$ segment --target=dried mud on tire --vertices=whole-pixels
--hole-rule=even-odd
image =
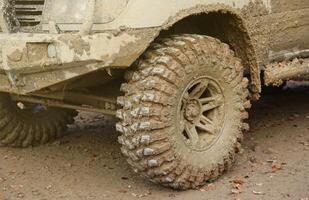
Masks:
[[[116,126],[118,131],[122,132],[119,141],[122,146],[122,152],[127,158],[134,171],[148,178],[153,182],[177,189],[183,189],[196,188],[203,185],[207,181],[216,179],[231,167],[236,155],[239,150],[243,130],[248,130],[248,125],[242,121],[248,118],[246,109],[252,107],[248,99],[248,81],[243,74],[243,68],[240,61],[230,49],[228,45],[222,43],[218,40],[209,37],[197,35],[177,35],[169,38],[162,39],[152,45],[135,66],[136,72],[127,74],[128,82],[121,87],[126,96],[118,97],[118,102],[123,108],[116,113],[120,121]],[[193,151],[186,147],[179,137],[176,119],[177,108],[176,103],[189,80],[201,75],[210,76],[215,78],[222,85],[226,101],[225,108],[225,122],[219,138],[207,151]]]

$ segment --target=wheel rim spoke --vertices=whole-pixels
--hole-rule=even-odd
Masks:
[[[223,102],[220,100],[216,100],[214,101],[209,103],[202,106],[203,113],[204,112],[209,111],[221,106],[222,104],[223,106]]]
[[[204,124],[213,124],[213,121],[207,117],[203,115],[201,117],[201,122]]]
[[[204,131],[210,134],[215,135],[216,130],[214,126],[215,125],[207,124],[203,124],[200,122],[201,123],[197,123],[196,127],[197,127],[203,131]]]
[[[196,145],[197,144],[199,140],[199,136],[195,126],[194,125],[190,125],[188,123],[185,127],[185,130],[189,138],[190,142],[192,145]]]
[[[204,105],[210,103],[210,102],[219,101],[223,98],[222,95],[218,95],[214,96],[205,98],[201,98],[199,99],[202,104]]]
[[[193,98],[200,98],[207,88],[209,83],[209,81],[207,80],[203,81],[202,81],[197,85],[196,86],[192,91],[190,94],[190,97]]]
[[[204,112],[212,110],[220,106],[221,105],[213,104],[207,104],[205,105],[204,105],[202,109],[203,111]]]

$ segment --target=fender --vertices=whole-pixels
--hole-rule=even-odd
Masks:
[[[153,28],[154,38],[149,40],[152,42],[157,37],[158,37],[161,31],[169,29],[178,22],[186,18],[191,16],[217,12],[228,14],[234,18],[236,23],[233,25],[241,32],[242,36],[241,41],[231,41],[230,45],[236,52],[237,56],[241,58],[244,66],[249,69],[251,82],[250,87],[253,99],[258,99],[261,88],[260,67],[257,60],[256,51],[251,39],[246,23],[246,20],[242,17],[241,9],[251,1],[235,1],[235,3],[231,3],[231,1],[220,1],[225,3],[210,4],[211,1],[192,1],[178,1],[176,2],[156,1],[152,3],[147,3],[137,10],[144,10],[141,12],[135,12],[135,15],[130,15],[131,11],[135,9],[142,4],[139,0],[134,1],[134,3],[130,4],[128,9],[122,15],[126,16],[133,16],[125,19],[121,16],[115,21],[109,24],[102,25],[102,29],[111,29],[118,24],[127,29],[146,29]],[[143,20],[138,20],[139,15],[144,15]],[[266,4],[265,6],[271,12],[270,6]],[[176,7],[166,5],[166,4],[177,5]],[[154,13],[160,13],[159,16],[152,14]],[[100,24],[96,26],[99,28]],[[137,56],[141,56],[138,53]]]

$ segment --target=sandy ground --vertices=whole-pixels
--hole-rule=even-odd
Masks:
[[[259,102],[255,103],[251,111],[251,131],[246,135],[243,147],[244,149],[231,172],[227,173],[216,182],[208,184],[199,190],[182,192],[170,190],[153,184],[133,173],[121,155],[116,139],[118,134],[114,131],[114,120],[96,115],[81,113],[75,125],[71,127],[66,137],[61,140],[45,146],[27,149],[20,149],[0,148],[0,200],[6,199],[11,200],[19,199],[34,200],[122,200],[140,199],[151,200],[185,200],[189,199],[196,200],[215,200],[228,199],[243,200],[260,199],[279,200],[283,199],[302,200],[308,200],[309,196],[309,95],[308,88],[299,88],[265,94]]]

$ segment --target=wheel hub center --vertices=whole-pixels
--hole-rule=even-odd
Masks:
[[[199,117],[201,113],[202,107],[199,101],[194,99],[188,101],[184,111],[185,111],[184,114],[185,117],[188,121],[193,122],[198,118],[199,118]]]

